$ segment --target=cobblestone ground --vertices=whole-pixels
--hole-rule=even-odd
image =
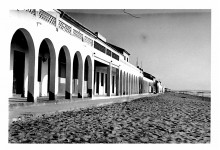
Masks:
[[[210,99],[187,95],[170,93],[168,93],[154,97],[142,98],[129,102],[117,103],[105,106],[89,108],[78,111],[69,111],[48,115],[44,115],[41,117],[24,121],[13,122],[9,127],[9,143],[210,143]]]

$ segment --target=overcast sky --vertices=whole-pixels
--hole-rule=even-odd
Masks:
[[[119,9],[121,10],[65,10],[70,15],[94,32],[100,32],[107,40],[107,42],[111,43],[127,50],[131,54],[130,61],[135,66],[138,56],[139,64],[142,61],[143,70],[155,76],[156,78],[161,80],[166,87],[176,90],[211,90],[211,10],[131,10],[125,9],[127,10]]]

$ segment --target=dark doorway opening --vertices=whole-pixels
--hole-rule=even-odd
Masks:
[[[25,54],[24,52],[16,51],[15,49],[14,53],[14,57],[13,72],[13,94],[21,94],[21,97],[24,97],[24,76],[25,60]]]
[[[96,93],[99,93],[99,72],[97,72],[97,76],[96,89]]]

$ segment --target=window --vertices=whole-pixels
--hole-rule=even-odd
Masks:
[[[100,44],[95,41],[94,42],[94,48],[95,48],[100,51],[104,53],[105,53],[105,50],[106,48]]]
[[[112,52],[112,58],[117,59],[115,60],[119,60],[119,56],[116,54]]]
[[[109,56],[111,56],[111,52],[112,53],[109,49],[107,49],[106,54]]]

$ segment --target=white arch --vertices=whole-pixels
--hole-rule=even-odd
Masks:
[[[11,48],[10,53],[11,51],[10,64],[10,69],[13,70],[13,75],[15,78],[15,74],[16,66],[14,66],[19,64],[14,64],[14,62],[17,56],[20,57],[17,55],[22,55],[25,57],[20,61],[24,61],[23,70],[24,68],[24,74],[28,74],[27,75],[26,79],[28,80],[27,85],[27,90],[24,91],[24,89],[25,77],[20,78],[24,81],[21,81],[21,86],[19,87],[21,91],[19,93],[23,96],[25,96],[26,94],[23,93],[27,93],[27,97],[27,101],[32,102],[34,102],[34,98],[36,93],[34,93],[34,86],[35,68],[35,48],[34,43],[32,37],[29,32],[25,29],[24,28],[20,28],[16,30],[16,31],[13,35],[11,41]],[[22,48],[24,45],[20,43],[22,42],[17,42],[16,40],[20,40],[23,36],[26,44],[27,44],[27,50],[25,50]],[[14,87],[16,83],[13,83],[13,85]],[[18,44],[17,48],[16,45],[16,44]],[[20,54],[18,54],[19,52],[20,50]],[[15,57],[15,53],[17,53],[16,55]],[[18,36],[20,37],[15,37]],[[18,68],[19,70],[19,65]]]

